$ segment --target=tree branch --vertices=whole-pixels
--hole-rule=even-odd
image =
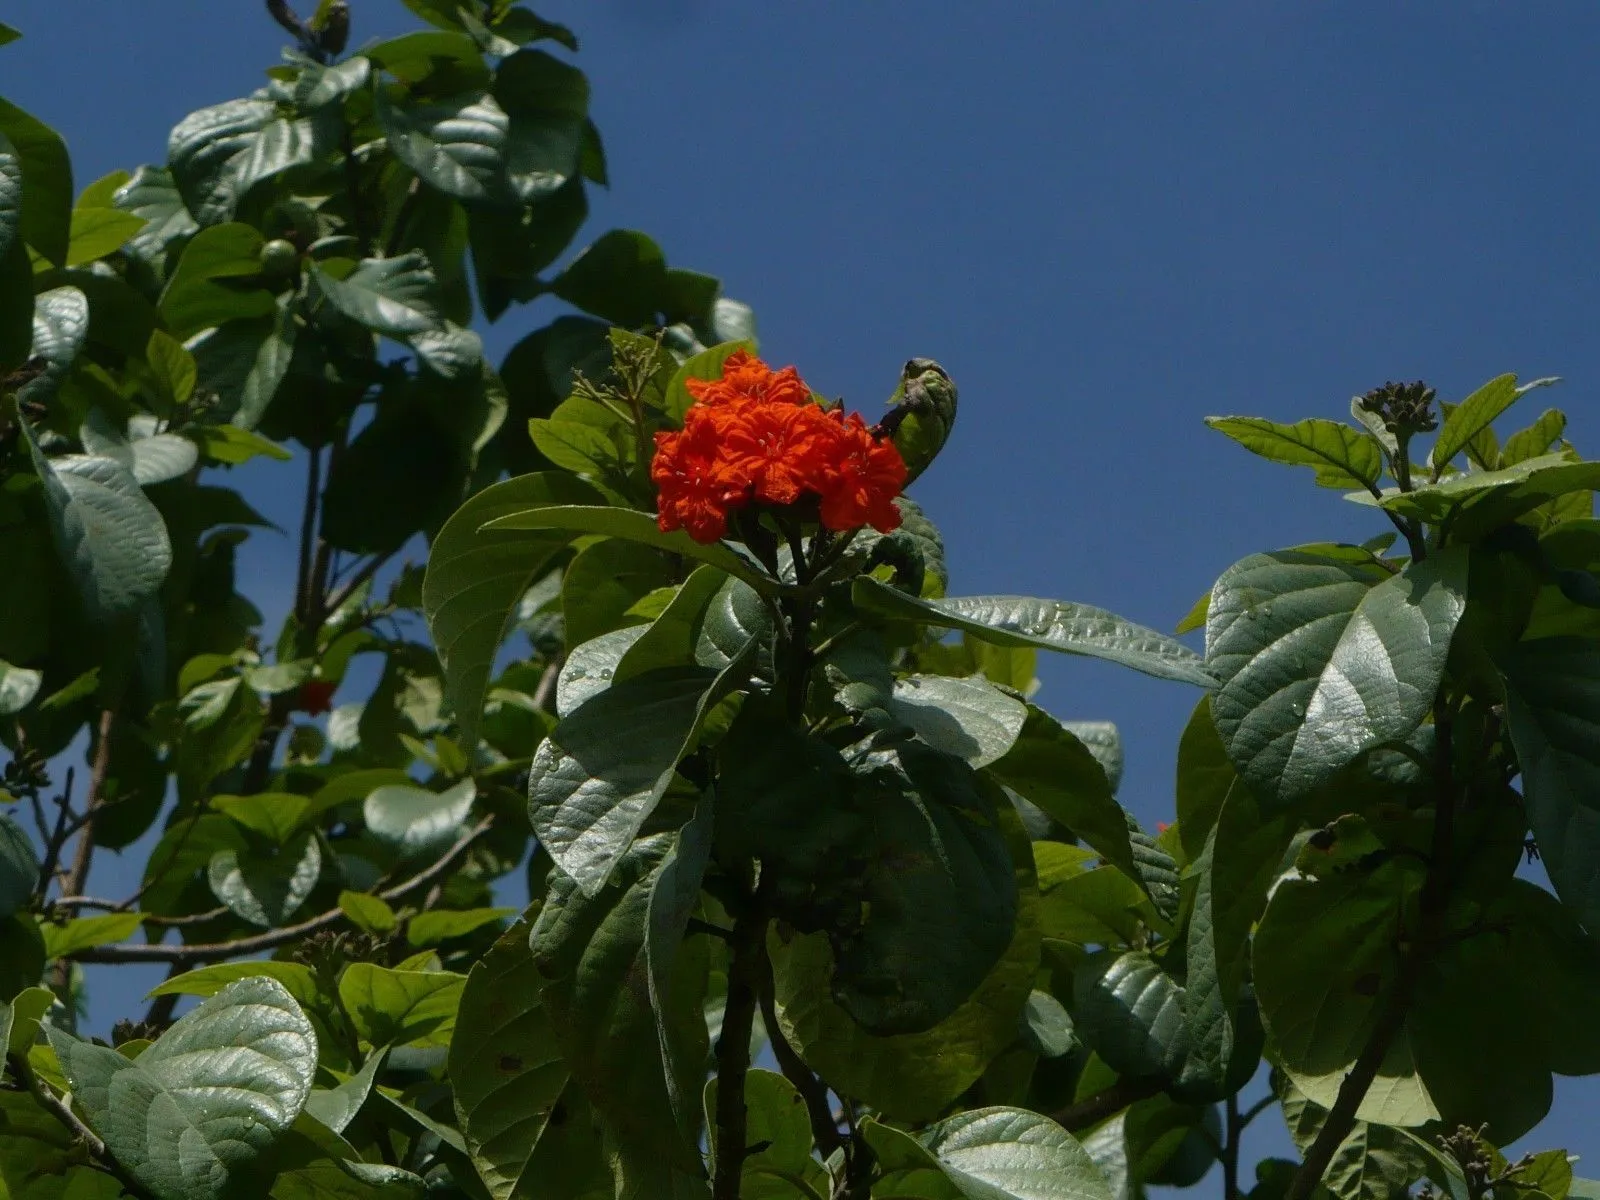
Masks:
[[[766,916],[752,900],[749,909],[736,919],[730,944],[731,954],[722,1029],[716,1047],[716,1140],[711,1200],[740,1200],[743,1165],[747,1156],[748,1115],[744,1090],[750,1061],[750,1043],[758,1000],[758,985],[766,958]]]
[[[260,934],[225,942],[187,944],[147,944],[125,943],[87,948],[68,956],[78,961],[88,963],[161,962],[184,964],[215,962],[269,950],[349,919],[342,909],[333,909],[295,925],[270,930]],[[432,884],[456,865],[470,847],[492,824],[492,817],[485,817],[466,833],[436,862],[409,879],[376,895],[390,904]]]
[[[1158,1077],[1125,1077],[1100,1092],[1057,1110],[1049,1115],[1052,1119],[1069,1131],[1087,1128],[1141,1100],[1155,1096],[1164,1090],[1165,1081]]]
[[[762,959],[763,970],[759,995],[762,1016],[774,1055],[782,1073],[796,1088],[806,1105],[814,1140],[825,1160],[837,1150],[846,1148],[846,1144],[840,1133],[827,1098],[827,1089],[821,1080],[803,1061],[784,1036],[775,1010],[774,983],[770,962],[764,953]]]

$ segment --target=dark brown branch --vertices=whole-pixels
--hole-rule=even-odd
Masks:
[[[1165,1081],[1157,1077],[1124,1077],[1102,1091],[1048,1114],[1052,1119],[1069,1131],[1087,1128],[1142,1100],[1158,1095],[1164,1090]]]
[[[780,1027],[775,1007],[774,983],[769,960],[763,955],[764,972],[760,990],[761,1013],[775,1058],[783,1074],[796,1088],[806,1105],[814,1140],[824,1159],[845,1146],[827,1099],[827,1089],[821,1080],[804,1062],[786,1039]]]
[[[747,1156],[748,1115],[744,1091],[750,1063],[750,1043],[758,1001],[758,985],[766,965],[766,916],[754,904],[736,919],[730,944],[731,953],[722,1029],[716,1045],[717,1096],[715,1113],[716,1137],[711,1200],[740,1200],[743,1167]]]
[[[69,766],[62,794],[57,797],[57,813],[54,829],[46,835],[44,856],[40,869],[36,890],[37,896],[42,899],[47,894],[55,875],[61,852],[70,836],[71,829],[79,825],[79,819],[74,815],[71,805],[71,799],[75,778],[75,770]],[[42,814],[37,812],[38,801],[35,793],[36,815],[40,821],[42,830]]]
[[[188,944],[148,944],[126,943],[87,948],[70,956],[78,961],[88,963],[161,962],[184,964],[216,962],[269,950],[349,919],[342,909],[334,909],[295,925],[270,930],[261,934],[225,942]],[[485,817],[466,833],[435,863],[411,878],[376,895],[387,903],[392,903],[434,883],[455,866],[471,846],[492,825],[492,818]]]

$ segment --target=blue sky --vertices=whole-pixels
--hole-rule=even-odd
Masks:
[[[1600,452],[1599,341],[1600,166],[1590,128],[1600,95],[1600,7],[1571,4],[1215,4],[1202,5],[733,3],[722,0],[569,0],[540,9],[579,32],[614,184],[594,197],[590,234],[636,226],[658,238],[672,263],[714,273],[757,310],[766,357],[799,366],[812,386],[873,412],[909,355],[938,357],[962,387],[956,438],[914,492],[945,531],[956,592],[1012,592],[1086,601],[1168,629],[1221,570],[1246,553],[1313,540],[1366,538],[1384,526],[1298,473],[1257,461],[1202,426],[1207,414],[1343,417],[1350,396],[1392,378],[1425,378],[1454,399],[1503,370],[1567,381],[1524,402],[1566,408],[1579,447]],[[10,0],[4,17],[28,36],[3,52],[3,91],[68,137],[80,182],[163,155],[167,130],[190,109],[246,93],[276,59],[281,36],[254,4],[171,0],[159,5]],[[1063,717],[1117,720],[1130,755],[1123,797],[1146,822],[1170,817],[1173,750],[1193,693],[1077,659],[1043,663],[1041,702]],[[1600,1173],[1600,1087],[1558,1080],[1557,1111],[1532,1141],[1590,1153],[1586,1174]],[[415,24],[397,0],[352,0],[356,42]],[[550,312],[540,306],[504,316],[489,344],[501,352]],[[262,507],[288,514],[295,483],[277,471],[278,498],[246,478]],[[264,589],[291,549],[264,545],[252,561]]]

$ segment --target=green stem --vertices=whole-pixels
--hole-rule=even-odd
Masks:
[[[1224,1200],[1235,1200],[1240,1195],[1239,1182],[1240,1137],[1244,1126],[1235,1093],[1227,1098],[1225,1108],[1225,1138],[1221,1155],[1224,1177]]]

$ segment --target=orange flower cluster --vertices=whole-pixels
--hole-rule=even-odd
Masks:
[[[875,439],[859,414],[822,410],[792,366],[776,372],[743,350],[728,357],[719,380],[687,382],[695,402],[687,411],[683,430],[658,433],[651,475],[658,487],[658,524],[663,531],[686,530],[697,542],[712,543],[726,535],[729,513],[752,502],[787,505],[815,497],[822,525],[839,532],[869,525],[884,533],[899,526],[902,516],[893,502],[905,485],[908,469],[892,441]]]

